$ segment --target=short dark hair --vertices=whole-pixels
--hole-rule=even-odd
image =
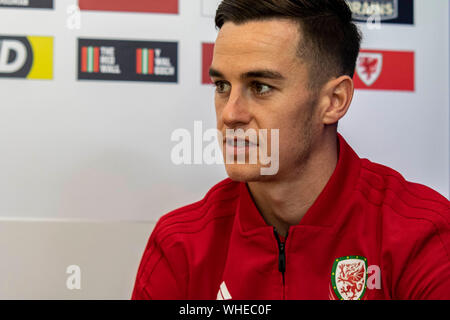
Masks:
[[[352,13],[345,0],[223,0],[217,10],[215,20],[216,26],[219,30],[227,22],[232,22],[239,25],[250,21],[267,20],[278,18],[288,19],[298,22],[302,38],[298,48],[300,58],[307,62],[311,89],[320,89],[330,78],[342,75],[353,77],[362,37],[358,28],[352,21]]]

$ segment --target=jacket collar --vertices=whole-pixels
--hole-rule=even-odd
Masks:
[[[345,209],[360,173],[360,158],[338,132],[339,155],[338,162],[334,171],[328,182],[316,200],[303,217],[299,225],[290,227],[290,229],[305,226],[332,227],[339,214]],[[249,234],[263,230],[272,232],[272,227],[267,225],[257,208],[248,189],[247,183],[241,182],[239,187],[240,189],[240,195],[237,207],[237,215],[242,233]]]

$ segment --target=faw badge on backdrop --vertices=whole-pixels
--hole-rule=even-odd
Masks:
[[[378,20],[382,23],[414,24],[414,0],[346,0],[353,13],[353,18],[355,21],[364,22],[372,20]]]
[[[0,0],[0,8],[28,8],[47,9],[53,9],[53,0]]]
[[[53,37],[27,36],[29,37],[13,36],[0,36],[0,77],[5,78],[47,79],[53,79]]]
[[[355,89],[382,90],[409,91],[415,91],[415,56],[414,52],[399,51],[361,50],[356,63],[356,71],[354,77]]]

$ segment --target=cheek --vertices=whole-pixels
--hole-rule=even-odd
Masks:
[[[267,137],[267,144],[268,154],[273,155],[275,150],[272,149],[277,149],[279,157],[282,158],[288,157],[295,151],[294,149],[298,146],[298,142],[300,135],[298,125],[297,127],[295,119],[286,117],[279,117],[275,118],[275,114],[270,118],[270,122],[260,123],[260,135],[261,133],[261,129],[266,129],[263,136]]]
[[[297,147],[298,149],[300,137],[298,128],[287,128],[285,127],[280,130],[279,138],[280,150],[280,156],[283,157],[288,157],[296,152]]]
[[[313,123],[313,115],[311,107],[309,106],[306,108],[299,108],[295,110],[290,110],[281,121],[279,137],[280,143],[280,156],[285,157],[296,154],[301,153],[304,148],[308,145],[311,139]]]
[[[295,140],[298,133],[301,121],[299,121],[299,114],[291,110],[286,110],[281,113],[274,114],[271,120],[271,128],[278,129],[279,133],[280,143],[285,142],[287,143],[292,140]]]

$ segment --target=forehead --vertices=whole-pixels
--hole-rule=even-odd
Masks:
[[[292,64],[297,58],[297,50],[300,39],[300,34],[298,24],[292,21],[284,19],[270,19],[272,20],[252,21],[238,25],[231,22],[225,23],[221,29],[218,35],[215,46],[212,67],[217,68],[243,67],[250,68],[280,68],[292,66]]]

